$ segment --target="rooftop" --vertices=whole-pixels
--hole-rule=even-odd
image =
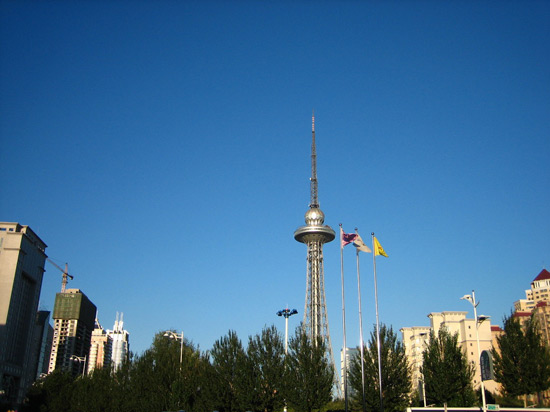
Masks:
[[[544,269],[543,269],[533,281],[533,282],[538,281],[545,280],[549,280],[550,278],[550,273],[548,270]]]

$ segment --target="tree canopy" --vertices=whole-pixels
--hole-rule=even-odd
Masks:
[[[302,326],[299,326],[289,343],[287,361],[285,393],[288,404],[299,412],[310,412],[315,409],[319,409],[331,401],[333,384],[334,370],[327,356],[327,349],[322,337],[312,341]]]
[[[260,334],[249,337],[246,350],[235,331],[230,331],[214,343],[212,351],[202,353],[187,340],[171,339],[163,333],[156,334],[150,348],[137,356],[133,356],[116,371],[107,368],[94,370],[91,374],[74,378],[67,372],[57,371],[36,382],[28,393],[27,400],[23,410],[31,412],[94,412],[115,411],[119,412],[206,411],[234,412],[238,411],[269,412],[282,409],[286,399],[296,412],[310,412],[314,409],[319,409],[331,400],[333,370],[326,357],[326,348],[322,341],[310,342],[300,328],[290,343],[290,353],[285,356],[283,339],[275,327],[264,327]]]
[[[384,410],[389,412],[405,410],[410,404],[411,376],[404,348],[391,327],[380,325],[380,348],[382,368],[382,395]],[[365,400],[366,411],[380,411],[380,384],[378,362],[378,353],[376,328],[371,333],[368,345],[364,347]],[[361,359],[359,354],[351,359],[349,374],[349,379],[352,390],[352,398],[354,409],[362,411],[362,385]]]
[[[550,388],[550,351],[542,339],[536,326],[536,320],[532,317],[526,321],[523,327],[513,315],[504,319],[504,333],[496,339],[498,347],[492,350],[495,380],[501,384],[505,395],[517,397],[523,396],[525,401],[526,395],[535,393],[539,394],[539,402],[541,404],[540,393]]]
[[[282,395],[284,391],[285,373],[285,363],[284,342],[275,326],[264,328],[261,334],[249,338],[249,342],[247,352],[248,364],[248,368],[253,384],[249,392],[251,400],[250,409],[260,411],[271,412],[284,406],[284,399]]]
[[[458,343],[458,335],[449,333],[445,328],[441,328],[436,336],[432,330],[430,334],[429,344],[423,354],[423,365],[421,369],[424,379],[426,399],[429,404],[453,406],[475,406],[476,396],[472,386],[472,380],[474,373],[474,366],[469,363]]]

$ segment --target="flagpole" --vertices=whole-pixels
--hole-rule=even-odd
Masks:
[[[379,322],[378,300],[377,287],[376,264],[376,256],[378,251],[377,246],[375,242],[374,232],[372,232],[373,256],[374,282],[375,295],[376,317],[376,326],[377,344],[378,358],[379,380],[380,402],[380,411],[383,412],[383,402],[382,377],[381,352]]]
[[[361,366],[362,388],[362,404],[363,412],[366,412],[365,391],[365,385],[364,362],[364,347],[363,332],[362,315],[361,292],[360,274],[359,255],[360,250],[356,247],[357,276],[358,284],[358,294],[359,314],[360,336],[360,354]],[[356,235],[358,233],[357,228],[355,228]]]
[[[341,276],[342,298],[342,308],[343,330],[343,374],[344,392],[345,408],[345,412],[348,412],[348,402],[347,379],[347,355],[346,332],[345,303],[344,284],[344,276],[343,249],[343,231],[342,224],[340,224],[340,240],[341,262]]]

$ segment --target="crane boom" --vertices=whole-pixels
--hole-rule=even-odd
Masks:
[[[61,294],[62,293],[64,293],[68,282],[69,277],[72,281],[74,278],[72,275],[68,274],[68,263],[65,263],[65,269],[63,269],[54,262],[49,258],[47,258],[48,263],[49,262],[63,273],[62,278]]]

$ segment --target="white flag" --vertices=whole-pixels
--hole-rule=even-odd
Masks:
[[[370,253],[372,252],[370,248],[364,243],[361,237],[357,234],[356,238],[353,241],[353,245],[360,251],[367,252],[365,253]]]

